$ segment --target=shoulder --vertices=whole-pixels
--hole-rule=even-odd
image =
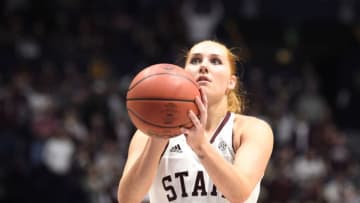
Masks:
[[[267,144],[272,145],[273,143],[273,132],[271,127],[269,123],[266,121],[262,119],[257,117],[238,114],[235,114],[234,125],[234,140],[236,144],[237,142],[239,147],[241,143],[242,143],[250,141],[261,142],[265,141]]]
[[[239,114],[235,114],[234,123],[234,127],[240,129],[247,131],[255,129],[263,130],[272,132],[270,124],[266,121],[257,117],[244,115]]]

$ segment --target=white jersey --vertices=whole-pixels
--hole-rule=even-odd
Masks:
[[[198,157],[187,144],[186,139],[184,135],[180,135],[169,139],[169,143],[162,156],[159,165],[155,179],[150,189],[149,195],[151,203],[163,203],[167,202],[178,203],[221,203],[230,202],[221,193],[212,182],[209,176],[200,161]],[[235,153],[233,147],[233,132],[234,114],[229,112],[224,118],[217,128],[210,141],[212,145],[228,162],[233,163]],[[260,180],[259,182],[250,196],[244,203],[256,203],[260,190]]]

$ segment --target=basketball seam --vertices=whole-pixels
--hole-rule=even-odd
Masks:
[[[189,78],[185,76],[173,73],[155,73],[157,74],[153,74],[145,77],[138,81],[133,85],[130,87],[129,87],[128,91],[129,91],[135,88],[138,84],[147,79],[151,77],[157,76],[160,75],[170,75],[178,77],[180,77],[184,78],[189,81],[197,87],[197,83],[196,83],[192,80]]]
[[[127,107],[128,112],[132,113],[135,116],[143,122],[150,125],[157,127],[164,128],[178,128],[184,126],[185,126],[190,123],[191,123],[191,121],[183,124],[172,126],[165,126],[157,124],[155,124],[146,120],[140,116],[134,111],[128,108]]]

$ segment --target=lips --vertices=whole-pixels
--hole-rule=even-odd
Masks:
[[[199,82],[211,82],[211,81],[208,77],[204,76],[199,76],[196,81]]]

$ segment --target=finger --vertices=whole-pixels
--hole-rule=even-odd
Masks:
[[[190,130],[183,127],[181,128],[180,129],[181,133],[185,135],[186,136],[189,134]]]
[[[201,98],[202,102],[203,103],[206,108],[208,103],[207,97],[205,93],[203,88],[200,87]]]
[[[195,99],[195,102],[200,112],[201,114],[201,112],[205,112],[206,110],[206,109],[200,97],[197,96]]]
[[[197,105],[200,112],[200,121],[202,124],[206,124],[205,123],[207,119],[207,109],[199,97],[196,97],[195,101]]]
[[[201,125],[200,121],[196,115],[191,109],[188,114],[190,119],[196,128],[202,127],[201,126]]]

